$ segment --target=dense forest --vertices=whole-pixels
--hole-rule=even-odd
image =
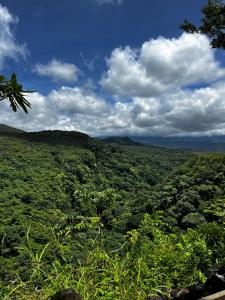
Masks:
[[[51,131],[28,133],[3,129],[0,135],[0,208],[1,212],[0,235],[1,244],[0,269],[0,299],[46,299],[56,291],[65,288],[71,287],[78,291],[83,299],[149,299],[155,295],[169,295],[169,290],[193,285],[204,282],[211,270],[224,264],[225,239],[224,226],[225,170],[225,154],[200,154],[186,151],[138,145],[115,144],[105,143],[80,133],[72,132]]]
[[[125,137],[118,136],[93,138],[81,132],[53,130],[26,132],[0,123],[0,300],[188,300],[194,300],[225,289],[225,145],[224,124],[224,69],[221,52],[211,52],[210,48],[225,50],[225,3],[221,0],[209,0],[201,9],[201,18],[197,22],[196,1],[179,4],[162,2],[137,4],[119,0],[94,0],[84,4],[83,1],[70,1],[65,5],[58,2],[55,6],[26,3],[28,15],[15,4],[0,5],[1,39],[1,69],[8,72],[11,68],[8,59],[22,63],[15,68],[24,81],[31,85],[35,84],[36,94],[30,104],[28,94],[34,91],[24,89],[13,72],[9,78],[0,75],[0,101],[6,101],[15,113],[20,109],[26,113],[33,107],[34,114],[23,124],[20,118],[11,120],[3,105],[3,119],[28,129],[45,128],[81,128],[89,132],[91,127],[85,127],[84,123],[97,125],[96,133],[131,132],[135,136]],[[182,18],[188,12],[193,21],[184,20],[178,28],[187,33],[178,37],[178,32],[171,28]],[[77,298],[56,297],[61,293],[70,290]],[[18,40],[15,35],[18,19],[22,20]],[[34,123],[25,123],[38,115]],[[50,123],[46,122],[50,114],[52,119]],[[43,44],[44,52],[38,48]]]

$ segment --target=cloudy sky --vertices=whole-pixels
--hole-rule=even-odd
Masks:
[[[225,67],[223,51],[212,50],[208,39],[202,35],[193,35],[182,33],[178,27],[186,17],[195,23],[199,23],[201,7],[207,2],[202,0],[66,0],[31,0],[0,0],[0,72],[8,76],[15,71],[24,88],[35,90],[28,98],[32,104],[32,110],[27,115],[21,111],[16,113],[12,112],[6,100],[0,103],[0,122],[29,131],[56,129],[82,131],[94,136],[105,135],[202,135],[225,134]]]

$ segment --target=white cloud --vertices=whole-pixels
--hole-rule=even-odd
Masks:
[[[119,5],[123,3],[123,0],[93,0],[100,5],[107,4]]]
[[[75,87],[76,88],[65,87],[60,88],[62,89],[52,91],[48,96],[48,101],[50,106],[53,107],[62,113],[66,113],[71,115],[76,113],[89,115],[87,114],[100,115],[106,113],[108,110],[108,106],[105,101],[101,98],[96,96],[93,92],[89,91],[85,91],[81,88]]]
[[[53,129],[76,130],[90,132],[95,132],[95,124],[97,124],[99,118],[104,120],[106,116],[110,114],[110,105],[105,102],[105,100],[90,91],[86,92],[81,88],[76,87],[72,88],[68,87],[62,87],[58,90],[53,90],[49,95],[45,96],[38,93],[28,94],[27,99],[32,103],[32,108],[27,115],[22,110],[15,113],[9,108],[9,103],[5,100],[0,102],[0,109],[1,113],[0,118],[0,122],[30,131],[34,131],[46,129]]]
[[[64,86],[44,96],[38,93],[29,94],[28,99],[32,104],[32,109],[27,115],[20,111],[16,113],[12,112],[7,101],[0,101],[0,122],[30,131],[50,129],[72,130],[85,132],[91,135],[194,135],[225,134],[225,71],[216,60],[207,38],[201,35],[195,35],[184,34],[178,39],[168,39],[160,38],[143,43],[140,49],[122,48],[115,49],[108,61],[108,69],[101,82],[102,86],[112,95],[118,96],[113,103],[98,95],[92,81],[88,80],[83,87],[70,87]],[[47,65],[40,65],[44,75],[70,82],[77,79],[77,69],[75,65],[60,62],[54,60]],[[206,87],[192,89],[188,86],[200,83],[205,83]]]
[[[167,102],[169,108],[165,115],[165,119],[168,123],[170,127],[172,127],[177,131],[189,133],[198,132],[199,134],[212,131],[223,128],[225,134],[225,89],[224,82],[217,85],[210,87],[198,89],[194,91],[181,91],[170,96]]]
[[[104,75],[100,83],[106,91],[115,96],[126,97],[150,97],[155,96],[176,88],[185,87],[194,84],[203,83],[209,83],[225,76],[225,69],[222,69],[214,56],[214,52],[211,48],[208,38],[203,35],[197,34],[193,35],[184,33],[178,39],[166,39],[162,37],[144,43],[140,49],[132,49],[129,47],[116,49],[112,52],[111,57],[107,60],[108,70]]]
[[[42,76],[46,76],[51,78],[55,81],[73,82],[77,81],[79,73],[79,69],[73,64],[69,63],[64,63],[59,61],[55,59],[54,59],[45,65],[43,64],[37,64],[34,69],[35,72]]]
[[[12,29],[12,25],[18,23],[18,18],[12,15],[8,10],[8,9],[0,4],[0,68],[1,70],[4,66],[6,59],[9,58],[16,60],[20,57],[24,58],[27,52],[25,45],[22,45],[17,42]]]
[[[4,101],[0,102],[0,122],[31,131],[47,129],[75,130],[85,132],[92,135],[136,135],[140,134],[145,135],[191,135],[225,134],[225,82],[223,81],[209,87],[192,90],[185,90],[179,89],[175,91],[155,97],[134,97],[132,101],[126,102],[117,101],[113,104],[109,104],[100,97],[90,91],[85,91],[81,88],[75,87],[73,88],[65,87],[52,91],[49,95],[45,96],[35,93],[28,96],[33,108],[26,116],[22,111],[15,113],[10,110],[8,103]]]

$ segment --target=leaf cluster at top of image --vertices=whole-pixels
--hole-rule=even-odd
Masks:
[[[225,174],[225,154],[197,154],[148,146],[108,145],[82,134],[69,134],[64,132],[48,133],[5,133],[0,136],[0,211],[1,215],[0,232],[1,247],[0,266],[0,299],[47,299],[58,290],[69,287],[78,291],[83,299],[145,299],[149,296],[166,292],[166,288],[177,288],[193,285],[204,281],[211,270],[224,264],[225,240],[224,222]],[[75,144],[78,139],[81,146]]]

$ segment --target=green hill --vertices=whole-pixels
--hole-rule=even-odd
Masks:
[[[178,288],[204,281],[210,269],[223,263],[225,247],[224,222],[225,174],[225,154],[200,155],[183,151],[146,146],[121,145],[115,144],[109,145],[78,132],[45,131],[34,133],[22,133],[11,135],[0,134],[0,242],[0,299],[47,299],[54,291],[64,287],[73,287],[82,295],[83,299],[138,299],[143,300],[155,293],[166,292],[160,287]]]
[[[13,133],[15,134],[22,133],[25,131],[12,127],[2,124],[0,124],[0,134],[3,133]]]
[[[181,228],[188,228],[195,227],[202,223],[215,221],[218,223],[223,223],[225,216],[225,163],[225,154],[205,154],[190,160],[177,168],[165,182],[157,187],[151,198],[150,202],[156,204],[155,208],[159,210],[163,209],[166,213],[168,222]]]
[[[102,144],[99,140],[92,138],[87,135],[83,133],[72,131],[65,131],[55,130],[49,131],[51,130],[45,130],[47,131],[33,132],[29,132],[23,133],[20,137],[27,141],[43,143],[51,145],[72,145],[70,146],[89,148],[96,147],[100,147],[103,145]]]

